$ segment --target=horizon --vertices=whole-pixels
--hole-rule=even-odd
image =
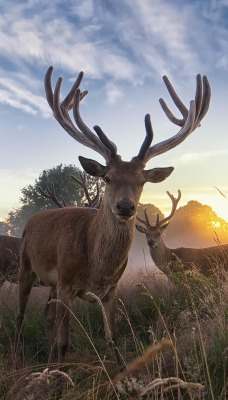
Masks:
[[[147,168],[170,166],[175,168],[171,176],[161,184],[146,184],[139,202],[150,202],[165,212],[169,210],[169,200],[166,194],[167,189],[175,195],[179,188],[182,192],[181,204],[193,200],[211,206],[218,216],[228,221],[228,201],[214,188],[216,187],[228,197],[228,174],[227,161],[228,147],[227,128],[228,28],[227,24],[228,0],[204,1],[175,0],[171,3],[166,0],[140,1],[119,0],[115,2],[98,0],[70,0],[64,5],[58,0],[48,3],[43,0],[13,0],[9,2],[2,0],[0,7],[0,60],[0,82],[1,146],[2,152],[0,160],[0,219],[4,219],[12,209],[19,206],[20,190],[27,185],[32,184],[42,171],[60,164],[73,164],[80,167],[78,160],[79,155],[95,159],[103,163],[102,158],[92,150],[74,141],[56,122],[46,101],[43,82],[46,70],[50,65],[54,66],[53,85],[59,75],[63,77],[62,96],[70,89],[79,71],[84,69],[85,75],[81,87],[90,91],[81,104],[82,117],[90,127],[99,124],[111,140],[115,142],[123,159],[131,159],[138,151],[145,136],[144,115],[150,112],[156,143],[175,134],[179,129],[168,120],[157,101],[162,96],[178,117],[177,112],[162,80],[164,74],[168,76],[181,99],[187,107],[195,95],[195,79],[197,74],[207,75],[212,89],[211,105],[199,128],[177,147],[148,162]]]

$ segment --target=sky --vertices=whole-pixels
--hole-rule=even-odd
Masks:
[[[179,146],[149,161],[146,168],[170,166],[175,168],[171,176],[161,184],[145,184],[141,202],[154,204],[166,213],[170,211],[170,200],[166,194],[167,190],[176,195],[179,188],[182,192],[181,206],[192,200],[210,205],[219,216],[228,220],[228,200],[217,191],[216,186],[228,197],[228,25],[228,0],[114,0],[69,0],[65,2],[58,0],[1,0],[0,7],[0,116],[1,120],[0,141],[1,154],[0,161],[0,219],[6,218],[9,211],[19,206],[20,190],[28,184],[32,184],[42,171],[60,164],[74,164],[79,167],[78,155],[105,162],[100,155],[73,140],[55,120],[45,98],[44,87],[44,75],[50,64],[54,67],[53,86],[59,76],[63,76],[62,97],[67,94],[81,69],[85,74],[81,88],[90,92],[80,105],[81,114],[88,126],[100,125],[109,138],[117,145],[119,154],[126,161],[137,155],[145,135],[144,119],[145,113],[150,113],[154,131],[154,144],[177,133],[180,128],[170,122],[160,107],[159,98],[164,98],[174,113],[179,117],[179,111],[175,109],[162,79],[162,75],[167,75],[187,108],[195,95],[196,74],[207,75],[211,85],[212,97],[209,110],[200,127],[195,131]]]

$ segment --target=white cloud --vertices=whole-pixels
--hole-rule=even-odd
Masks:
[[[220,150],[211,151],[205,152],[190,152],[183,154],[178,157],[175,158],[175,164],[177,165],[183,163],[190,163],[194,161],[195,162],[205,162],[205,159],[208,158],[221,156],[226,155],[228,154],[228,150],[226,149],[222,149]]]
[[[124,94],[122,90],[116,85],[115,84],[110,82],[110,83],[107,84],[105,90],[106,88],[106,102],[111,105],[116,103]]]
[[[209,7],[204,7],[201,3],[169,2],[165,0],[116,0],[110,9],[100,0],[86,0],[82,2],[78,0],[69,0],[63,8],[60,0],[49,2],[42,0],[30,0],[19,3],[15,1],[9,2],[3,1],[0,19],[0,54],[5,59],[18,71],[27,76],[27,80],[21,78],[20,83],[21,94],[16,86],[15,90],[8,88],[8,99],[3,100],[6,93],[2,94],[3,101],[30,113],[40,113],[45,117],[47,110],[44,100],[39,96],[33,96],[34,90],[40,91],[41,83],[35,87],[32,81],[36,81],[33,66],[43,68],[51,64],[72,74],[82,69],[93,79],[105,79],[110,76],[116,80],[128,81],[132,84],[140,84],[147,78],[158,79],[163,74],[167,74],[172,78],[186,79],[201,70],[205,73],[213,67],[228,69],[227,54],[228,30],[216,20],[209,26],[207,17],[198,11],[218,9],[215,2],[211,2]],[[226,6],[227,0],[219,1],[220,8]],[[5,92],[8,83],[0,81]],[[119,96],[119,90],[113,96]]]
[[[30,114],[36,115],[39,111],[43,117],[47,117],[51,115],[51,112],[44,97],[39,96],[34,94],[30,91],[20,86],[20,84],[10,79],[2,78],[0,76],[0,102],[3,104],[8,104],[13,107],[20,109]]]
[[[93,0],[83,0],[83,3],[81,0],[79,3],[75,2],[72,4],[70,6],[71,11],[78,16],[83,19],[87,19],[91,18],[94,14],[94,5]]]

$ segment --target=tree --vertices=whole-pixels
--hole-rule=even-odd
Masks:
[[[180,243],[184,246],[202,247],[210,245],[215,245],[215,242],[227,243],[228,239],[228,223],[218,216],[211,207],[192,200],[188,202],[185,206],[179,208],[172,219],[166,231],[168,242],[171,245]]]
[[[0,235],[9,235],[10,231],[9,233],[9,227],[8,223],[0,221]]]
[[[80,179],[82,172],[81,170],[73,165],[63,165],[61,164],[48,170],[44,170],[35,181],[34,185],[28,185],[21,190],[22,196],[20,199],[21,206],[9,213],[6,222],[8,228],[8,232],[13,236],[21,236],[25,225],[27,221],[31,216],[40,211],[57,207],[51,200],[44,197],[39,191],[39,186],[45,191],[47,187],[51,188],[51,182],[55,183],[54,184],[56,196],[59,200],[61,195],[62,195],[67,205],[72,206],[82,206],[85,199],[84,191],[81,186],[71,179],[70,175],[73,175]],[[92,198],[96,193],[96,182],[99,182],[101,196],[104,188],[104,182],[86,174],[87,182],[87,186]]]

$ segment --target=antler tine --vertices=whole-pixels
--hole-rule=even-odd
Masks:
[[[160,218],[159,217],[159,213],[157,213],[156,220],[156,224],[155,225],[156,227],[159,226]]]
[[[146,136],[138,154],[137,158],[143,161],[145,158],[145,156],[152,142],[153,138],[153,131],[150,116],[151,115],[147,114],[146,113],[145,120]]]
[[[201,121],[206,114],[208,110],[211,96],[211,92],[210,85],[206,76],[201,79],[201,75],[197,75],[196,80],[196,89],[195,100],[190,101],[190,107],[188,111],[185,106],[179,98],[169,80],[165,75],[163,78],[164,82],[169,92],[172,99],[177,107],[181,113],[183,117],[182,119],[179,119],[174,116],[163,99],[159,100],[162,108],[168,118],[172,122],[176,125],[182,127],[180,131],[175,135],[170,138],[152,146],[148,149],[145,158],[145,162],[149,161],[150,159],[171,149],[175,147],[183,141],[199,126]]]
[[[45,75],[44,82],[46,97],[49,105],[52,110],[53,110],[53,91],[52,87],[51,80],[53,69],[53,68],[54,67],[50,66],[47,71]]]
[[[179,201],[180,201],[181,196],[181,192],[182,191],[178,190],[178,196],[175,200],[175,197],[168,191],[166,192],[170,198],[172,202],[172,208],[170,213],[167,217],[163,219],[159,222],[159,226],[161,226],[172,218],[176,211],[177,206]]]
[[[85,174],[83,179],[82,174],[81,176],[81,180],[77,178],[73,175],[70,175],[71,179],[78,183],[83,189],[85,193],[86,198],[88,202],[89,207],[91,207],[91,199],[89,194],[88,189],[86,185],[86,181]]]
[[[116,157],[117,153],[117,150],[116,145],[113,144],[104,133],[99,126],[95,125],[94,129],[97,134],[99,138],[99,139],[95,136],[93,132],[88,128],[81,117],[79,109],[80,89],[77,89],[76,91],[74,103],[73,108],[74,118],[78,126],[86,137],[100,149],[100,151],[97,150],[108,161],[112,158]],[[104,155],[104,151],[105,149],[105,153]]]
[[[99,138],[102,142],[110,151],[113,158],[115,158],[117,155],[117,148],[115,144],[108,139],[108,138],[102,130],[97,124],[96,126],[95,124],[94,129],[97,134]]]
[[[136,216],[136,219],[140,222],[144,224],[146,226],[147,225],[145,220],[141,219],[140,217]]]
[[[98,182],[96,182],[96,194],[94,198],[92,199],[92,203],[91,207],[93,208],[98,207],[99,209],[100,194],[100,190]]]
[[[203,76],[203,96],[202,103],[200,111],[198,118],[198,125],[199,125],[202,119],[203,119],[207,112],[209,108],[211,95],[211,90],[209,82],[207,77],[205,76]]]
[[[51,189],[50,189],[47,187],[45,192],[39,185],[38,189],[43,196],[48,199],[50,199],[56,204],[58,208],[62,208],[67,207],[66,203],[62,195],[61,196],[61,200],[63,204],[63,205],[59,202],[56,196],[55,191],[54,183],[52,181],[51,184]]]
[[[63,206],[64,208],[68,206],[67,205],[63,196],[64,195],[60,195],[61,200],[63,204]]]
[[[53,97],[53,114],[55,118],[60,124],[74,139],[83,144],[94,149],[95,146],[90,143],[86,137],[84,137],[83,133],[78,130],[74,125],[69,115],[67,110],[63,106],[63,110],[62,111],[60,100],[60,91],[62,82],[62,78],[61,77],[57,80],[56,84]],[[80,91],[79,93],[79,102],[80,100]],[[77,88],[76,91],[78,90]]]
[[[87,91],[83,92],[80,91],[79,86],[82,80],[83,76],[83,72],[80,72],[72,88],[69,93],[64,100],[60,103],[60,91],[62,80],[62,78],[58,78],[55,88],[54,94],[52,88],[51,80],[53,69],[53,67],[49,67],[45,76],[45,87],[46,97],[49,105],[53,111],[54,116],[60,124],[67,132],[71,136],[77,141],[82,144],[92,149],[100,154],[105,158],[106,162],[110,161],[113,156],[110,151],[110,147],[106,147],[105,143],[96,136],[88,127],[84,122],[81,117],[79,111],[79,104],[82,99],[88,93]],[[69,115],[69,112],[72,107],[75,121],[77,126],[74,125]]]
[[[73,128],[73,125],[68,113],[68,111],[70,111],[73,106],[73,100],[75,92],[75,91],[79,86],[83,78],[83,72],[81,71],[78,75],[78,76],[72,88],[69,93],[64,100],[60,103],[60,107],[64,116],[68,121],[71,125]],[[53,102],[54,100],[54,94],[53,92],[51,80],[53,71],[53,67],[51,66],[50,66],[47,71],[45,75],[45,81],[44,79],[46,97],[49,105],[54,112]],[[88,91],[82,91],[80,98],[80,102],[88,93]]]
[[[145,207],[144,212],[145,220],[140,218],[141,217],[136,216],[136,219],[140,222],[144,224],[147,228],[150,227],[151,227],[147,213],[147,211]]]
[[[144,212],[146,223],[146,225],[150,227],[149,217],[148,219],[148,217],[146,208],[145,207]]]
[[[201,110],[202,104],[202,80],[200,74],[198,74],[196,78],[197,82],[195,98],[196,108],[197,111],[198,109],[198,114],[196,114],[196,119],[198,119],[200,110]]]
[[[174,103],[177,107],[181,113],[183,117],[184,117],[182,121],[182,125],[179,126],[181,126],[183,125],[184,121],[184,119],[186,119],[188,114],[188,110],[179,97],[175,91],[172,85],[167,76],[163,76],[163,80],[172,99]],[[165,100],[161,99],[162,100],[164,101]],[[165,101],[164,103],[166,104]]]

